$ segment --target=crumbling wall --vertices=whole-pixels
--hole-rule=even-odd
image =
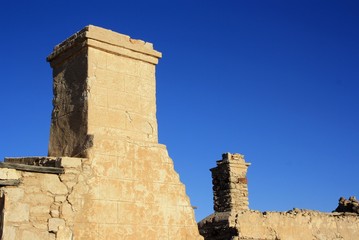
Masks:
[[[88,184],[89,177],[83,170],[88,163],[88,159],[74,158],[66,158],[31,157],[27,158],[21,158],[5,159],[5,162],[0,164],[0,178],[1,192],[5,199],[3,212],[4,216],[3,225],[3,239],[9,240],[22,239],[53,239],[64,240],[72,239],[73,233],[74,215],[78,210],[74,204],[74,193],[84,186]]]
[[[322,240],[354,240],[359,239],[359,215],[355,213],[342,212],[326,213],[315,211],[294,209],[287,212],[262,212],[244,209],[248,205],[247,192],[247,182],[238,179],[246,179],[245,175],[246,171],[245,162],[242,155],[226,153],[222,156],[222,160],[217,161],[217,167],[212,170],[214,197],[214,208],[215,212],[198,223],[200,234],[207,240],[239,239],[248,240],[305,240],[309,239]],[[340,198],[339,209],[343,210],[343,206],[349,207],[353,210],[357,209],[355,198],[352,197],[350,201]],[[218,202],[218,190],[227,194],[222,194]],[[241,164],[242,168],[238,168],[238,164]],[[236,172],[235,176],[230,172]]]
[[[222,212],[244,210],[248,210],[248,192],[247,179],[246,175],[247,173],[247,169],[250,165],[250,163],[246,163],[243,155],[239,154],[234,154],[226,153],[222,155],[222,160],[217,161],[217,167],[210,169],[212,175],[214,208],[215,212]]]
[[[19,169],[20,162],[15,163],[20,182],[17,188],[9,186],[5,188],[6,199],[5,210],[8,215],[16,209],[12,205],[16,197],[11,195],[11,187],[22,194],[20,201],[25,210],[24,218],[13,221],[5,215],[4,234],[9,237],[16,229],[16,236],[12,239],[24,239],[25,235],[37,234],[33,239],[146,239],[150,240],[163,239],[201,239],[194,216],[194,212],[188,197],[164,145],[158,143],[158,137],[156,113],[156,88],[155,69],[161,54],[153,49],[152,44],[101,28],[93,26],[88,26],[56,46],[47,59],[53,68],[54,88],[53,108],[50,133],[49,154],[50,158],[65,157],[86,159],[81,161],[78,170],[72,169],[67,170],[66,166],[54,166],[60,169],[64,168],[65,172],[49,176],[45,173],[32,173]],[[38,208],[30,203],[29,189],[34,189],[34,184],[39,198],[45,198],[44,202],[40,203],[42,213],[41,218],[32,217],[31,212]],[[44,181],[58,185],[58,190],[49,187]]]
[[[235,215],[231,217],[231,223],[238,229],[239,235],[239,239],[288,240],[319,239],[324,240],[340,240],[338,239],[352,240],[359,239],[359,216],[355,214],[325,213],[316,211],[302,210],[297,209],[287,212],[271,212],[245,211],[236,213]]]

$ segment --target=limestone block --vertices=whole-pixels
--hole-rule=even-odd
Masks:
[[[152,84],[150,84],[144,83],[144,79],[137,77],[132,76],[125,79],[125,91],[133,94],[147,98],[154,98],[155,94],[155,86]]]
[[[95,144],[94,149],[96,150],[97,154],[107,155],[114,156],[119,156],[117,155],[123,153],[124,146],[123,145],[118,139],[116,140],[114,140],[110,138],[103,138],[99,136],[100,137],[96,137],[94,141]]]
[[[103,199],[113,200],[128,201],[135,201],[135,194],[134,190],[135,182],[130,180],[114,179],[101,179],[100,182],[99,186],[100,198]]]
[[[41,188],[43,191],[47,191],[53,194],[64,195],[68,194],[68,190],[65,184],[61,182],[58,176],[54,174],[43,174],[41,177],[41,182],[40,180]]]
[[[87,174],[83,174],[79,176],[78,183],[74,186],[72,191],[68,198],[69,201],[72,202],[76,199],[83,198],[85,194],[87,198],[94,199],[99,199],[100,194],[99,189],[99,182],[98,178],[93,177],[89,178],[87,178]]]
[[[141,110],[141,96],[139,95],[134,94],[130,92],[124,92],[126,93],[122,94],[123,101],[122,103],[124,104],[125,110],[127,113],[145,115],[149,114],[149,108],[144,114]],[[131,115],[128,115],[129,120],[131,121]],[[116,93],[111,93],[114,94]]]
[[[151,119],[146,117],[144,117],[138,114],[133,114],[129,116],[130,120],[125,122],[126,126],[126,130],[141,133],[148,138],[152,138],[153,136],[157,136],[157,124],[155,119]]]
[[[20,179],[21,175],[16,169],[0,168],[0,179],[8,180],[9,179]]]
[[[51,210],[50,213],[51,217],[56,218],[60,217],[60,213],[59,210]]]
[[[107,69],[95,67],[94,63],[89,63],[96,68],[91,69],[90,67],[88,74],[89,74],[89,82],[90,96],[90,101],[93,96],[100,95],[105,96],[111,93],[116,93],[120,94],[125,92],[125,80],[129,75],[128,75],[114,71],[110,71]],[[102,53],[101,55],[105,58],[108,56]],[[94,50],[90,49],[90,53]],[[91,59],[91,53],[90,56]],[[113,98],[108,98],[111,99]]]
[[[150,98],[142,97],[141,96],[139,103],[139,109],[135,109],[134,111],[142,115],[146,115],[151,118],[156,118],[156,114],[155,116],[156,111],[156,107],[155,100]],[[149,114],[149,112],[152,113],[154,114]]]
[[[68,189],[70,189],[75,185],[77,184],[78,180],[78,174],[72,173],[66,173],[68,174],[64,174],[60,175],[61,182],[65,184]]]
[[[126,127],[126,122],[128,122],[128,118],[126,114],[123,110],[111,109],[107,109],[108,122],[103,124],[106,124],[104,125],[113,128],[121,129],[125,129]]]
[[[43,193],[40,191],[38,191],[38,192],[30,194],[29,194],[26,192],[25,191],[24,202],[33,205],[40,205],[49,206],[53,203],[54,199],[49,193]]]
[[[56,235],[56,240],[73,240],[73,234],[70,228],[61,226],[60,225],[58,231]]]
[[[51,232],[55,233],[59,230],[59,226],[60,227],[64,228],[66,223],[65,224],[65,220],[60,218],[50,218],[48,221],[48,231]]]
[[[59,195],[55,196],[55,202],[60,202],[61,203],[65,201],[66,201],[66,195]]]
[[[24,190],[22,188],[18,187],[6,187],[5,190],[5,194],[8,196],[6,197],[12,200],[10,201],[16,202],[20,201],[23,198],[24,194]]]
[[[5,224],[3,231],[3,239],[10,240],[14,240],[18,239],[16,237],[16,228],[13,226],[9,226],[9,224]]]
[[[121,239],[121,237],[119,237],[124,235],[120,235],[119,230],[119,225],[115,224],[99,224],[99,238],[97,239],[104,239],[102,240],[109,239]]]
[[[37,231],[34,229],[30,229],[32,230],[26,230],[22,231],[21,236],[19,239],[24,240],[55,240],[55,234],[46,232],[47,231]]]
[[[81,216],[77,216],[77,219],[75,219],[75,223],[80,222],[101,223],[117,223],[117,203],[113,201],[97,200],[91,200],[89,199],[84,202],[84,206],[83,206]]]
[[[118,171],[117,177],[123,179],[134,179],[134,166],[135,164],[133,160],[131,159],[126,159],[122,157],[118,157],[117,162],[117,173]]]
[[[118,212],[118,223],[121,225],[130,224],[128,225],[136,224],[140,223],[144,217],[145,211],[144,206],[142,206],[142,208],[140,203],[128,202],[118,202],[118,208],[117,206]]]
[[[137,109],[135,104],[133,105],[129,105],[128,102],[129,94],[125,92],[117,92],[109,90],[106,96],[108,100],[108,106],[106,106],[110,109],[126,111],[132,111],[133,108]]]
[[[74,226],[73,232],[74,240],[91,239],[102,239],[100,238],[99,237],[99,224],[97,223],[76,223]]]
[[[108,95],[104,93],[99,93],[97,94],[89,94],[89,101],[95,105],[96,106],[100,107],[107,108],[109,107],[109,103],[108,99],[109,99]],[[111,106],[111,107],[116,108],[118,108],[117,105],[113,104],[113,100],[112,99]],[[93,91],[95,90],[94,88]],[[104,92],[106,91],[105,89]],[[117,104],[117,101],[116,102]]]
[[[66,157],[62,157],[61,160],[61,166],[65,168],[80,168],[82,164],[82,158],[74,158]]]
[[[133,225],[122,225],[118,227],[119,236],[123,236],[123,239],[128,239],[135,240],[137,236],[137,233],[138,227],[137,227]]]
[[[30,207],[30,217],[32,221],[41,222],[46,222],[47,220],[50,216],[50,211],[49,206],[37,205],[35,205]]]
[[[9,201],[8,199],[5,205],[5,222],[25,222],[29,221],[29,214],[30,216],[29,209],[30,209],[28,204],[26,204],[18,202],[7,202]]]
[[[61,207],[61,216],[60,214],[61,218],[67,219],[65,220],[69,223],[73,223],[73,218],[75,213],[73,209],[72,204],[71,206],[68,202],[64,202]]]

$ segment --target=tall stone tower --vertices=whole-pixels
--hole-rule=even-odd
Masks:
[[[248,210],[248,190],[246,174],[247,173],[247,169],[250,164],[245,162],[243,155],[226,153],[222,155],[222,160],[217,161],[217,167],[210,169],[212,173],[213,184],[214,204],[214,208],[215,212],[236,212],[242,210]]]
[[[85,157],[90,156],[90,149],[94,155],[102,153],[113,156],[110,151],[115,153],[124,152],[120,142],[135,141],[158,144],[158,139],[156,113],[156,91],[155,68],[162,54],[154,50],[152,44],[139,40],[132,39],[128,36],[120,34],[94,26],[88,26],[55,47],[53,53],[47,58],[53,69],[53,76],[54,80],[53,89],[54,94],[49,149],[49,156],[58,156]]]
[[[0,163],[0,234],[0,238],[10,240],[20,239],[61,240],[92,239],[96,240],[123,239],[169,240],[202,239],[199,234],[192,207],[188,197],[164,145],[158,143],[156,112],[156,92],[155,69],[161,54],[153,49],[152,44],[94,26],[88,26],[55,47],[53,53],[47,58],[53,69],[53,90],[54,94],[48,157],[7,158],[4,163]]]
[[[185,189],[173,167],[173,162],[169,157],[165,146],[158,143],[156,112],[156,92],[155,69],[161,54],[153,49],[152,44],[94,26],[88,26],[55,47],[53,53],[47,58],[53,69],[54,93],[49,150],[49,156],[83,157],[88,159],[89,167],[86,177],[86,186],[79,187],[70,198],[73,206],[78,212],[74,217],[74,236],[82,240],[91,235],[95,239],[200,239],[191,204],[186,194]]]

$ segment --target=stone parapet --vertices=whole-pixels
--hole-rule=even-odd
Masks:
[[[249,210],[234,212],[215,213],[200,221],[198,225],[201,233],[205,240],[239,239],[244,240],[276,240],[280,239],[289,240],[317,239],[334,240],[338,239],[349,240],[357,239],[359,235],[359,215],[355,214],[341,213],[325,213],[317,211],[294,209],[286,212],[264,212]]]
[[[141,40],[131,39],[129,36],[91,25],[90,25],[76,33],[61,43],[55,46],[53,52],[46,59],[54,65],[69,57],[82,48],[88,46],[112,53],[136,59],[154,64],[158,64],[158,59],[163,55],[159,52],[153,49],[153,44]]]

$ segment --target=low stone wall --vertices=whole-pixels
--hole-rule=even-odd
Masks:
[[[1,196],[4,201],[1,226],[3,230],[1,239],[11,240],[20,239],[26,240],[41,239],[51,239],[64,240],[72,239],[73,217],[76,210],[73,206],[71,195],[75,188],[79,188],[81,184],[85,184],[87,181],[79,182],[83,177],[83,169],[86,165],[87,159],[65,157],[61,158],[37,157],[30,157],[28,158],[21,158],[5,159],[6,162],[0,164],[0,174]]]
[[[233,239],[258,240],[308,240],[312,239],[319,240],[352,240],[359,239],[359,215],[351,213],[326,213],[314,211],[296,209],[286,212],[263,212],[247,210],[235,213],[216,213],[206,218],[199,223],[200,233],[204,236],[206,240]]]

